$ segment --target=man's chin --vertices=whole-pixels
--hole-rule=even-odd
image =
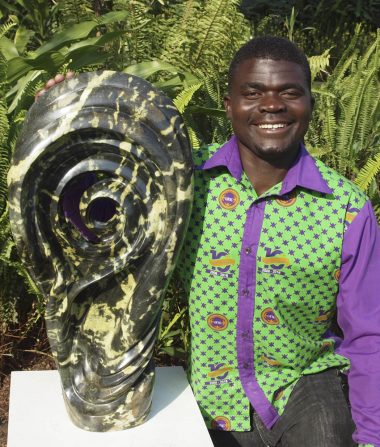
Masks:
[[[262,158],[267,159],[276,159],[279,157],[284,158],[282,157],[291,156],[294,154],[294,149],[292,148],[277,146],[267,146],[269,147],[265,147],[257,148],[257,152]]]
[[[292,164],[296,157],[299,151],[300,145],[292,147],[277,146],[273,145],[274,146],[269,146],[258,148],[257,147],[255,152],[257,156],[271,164],[278,167],[287,167]]]

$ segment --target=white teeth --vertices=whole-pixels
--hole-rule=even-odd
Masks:
[[[261,124],[257,127],[267,129],[272,129],[283,128],[287,126],[288,125],[281,123],[277,123],[279,124]]]

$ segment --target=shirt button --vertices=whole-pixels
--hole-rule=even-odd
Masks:
[[[248,247],[246,249],[245,247],[245,252],[248,256],[251,252],[251,248],[249,247]]]
[[[242,337],[245,339],[247,339],[249,335],[248,331],[243,331],[242,333]]]
[[[243,365],[244,370],[245,369],[248,369],[249,367],[249,363],[245,362]]]
[[[249,292],[248,289],[244,289],[242,292],[243,295],[246,296],[250,293]]]

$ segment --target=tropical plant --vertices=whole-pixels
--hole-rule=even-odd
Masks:
[[[155,356],[159,364],[164,358],[168,356],[180,359],[183,364],[186,361],[189,344],[190,335],[189,330],[187,308],[187,304],[184,298],[184,293],[178,286],[178,280],[175,276],[170,284],[166,294],[167,298],[163,301],[162,316],[159,328],[158,336],[155,349]]]
[[[361,28],[357,27],[355,34],[350,44],[332,73],[328,75],[325,82],[318,82],[314,85],[313,92],[316,97],[316,107],[313,121],[307,137],[308,145],[316,155],[322,156],[326,162],[348,178],[356,181],[369,195],[375,205],[379,203],[379,188],[377,179],[380,169],[379,157],[380,149],[380,87],[379,83],[380,63],[380,30],[376,38],[363,54],[359,54],[357,44],[360,37]]]
[[[0,17],[5,21],[10,19],[18,23],[18,27],[15,33],[14,39],[19,50],[31,41],[33,46],[39,46],[50,37],[54,29],[55,17],[57,8],[55,2],[51,0],[1,0],[0,4],[1,10]]]

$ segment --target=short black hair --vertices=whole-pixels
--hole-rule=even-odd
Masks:
[[[274,36],[263,36],[254,38],[247,42],[237,51],[230,64],[228,75],[228,89],[230,91],[234,75],[237,68],[241,63],[252,58],[263,59],[282,60],[296,63],[300,66],[305,76],[309,90],[311,92],[311,75],[310,66],[304,53],[292,42],[285,38]]]

